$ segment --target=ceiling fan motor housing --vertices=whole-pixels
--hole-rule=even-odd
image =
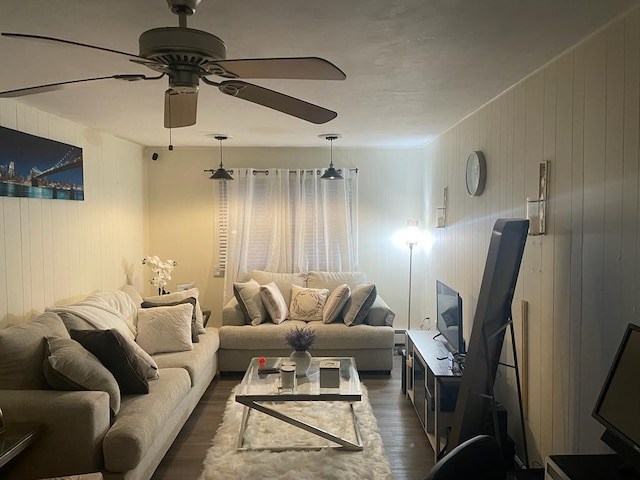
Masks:
[[[201,0],[167,0],[168,5],[173,13],[176,14],[184,13],[188,15],[192,15],[195,11]]]
[[[152,61],[158,65],[148,64],[150,68],[163,73],[167,73],[176,67],[185,70],[189,70],[200,75],[211,75],[211,62],[226,59],[226,46],[223,40],[212,34],[199,30],[181,27],[162,27],[148,30],[141,34],[139,38],[139,56]]]

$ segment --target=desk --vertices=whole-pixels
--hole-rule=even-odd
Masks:
[[[0,468],[7,464],[11,460],[24,450],[36,440],[41,430],[41,426],[37,424],[27,423],[6,423],[6,429],[0,435]]]
[[[449,358],[449,352],[442,341],[432,338],[439,332],[427,330],[408,330],[406,334],[407,357],[406,364],[407,395],[412,402],[437,458],[446,444],[448,429],[451,427],[460,383],[462,375],[458,370],[452,368],[452,364]]]
[[[547,458],[545,469],[545,480],[638,480],[638,476],[631,475],[620,469],[622,463],[619,457],[614,454],[596,454],[592,455],[552,455]]]

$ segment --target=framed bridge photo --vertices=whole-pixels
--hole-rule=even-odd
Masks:
[[[83,153],[82,148],[21,132],[0,126],[0,196],[37,198],[44,199],[84,200],[83,167]]]

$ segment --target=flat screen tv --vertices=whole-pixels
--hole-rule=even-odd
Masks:
[[[437,315],[436,324],[438,332],[444,337],[449,344],[454,355],[458,354],[461,355],[465,353],[465,347],[463,335],[462,310],[462,300],[459,293],[439,280],[436,280],[436,303]]]
[[[639,377],[640,357],[640,326],[629,323],[602,388],[592,415],[606,428],[601,440],[614,450],[629,469],[636,473],[640,472],[640,382]]]

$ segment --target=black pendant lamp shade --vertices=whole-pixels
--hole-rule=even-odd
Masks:
[[[214,171],[215,170],[207,170],[212,172],[210,179],[217,180],[233,180],[233,178],[228,171],[224,168],[222,158],[222,141],[228,139],[228,137],[223,135],[216,135],[214,138],[219,141],[220,149],[220,164],[218,169]]]
[[[332,147],[333,141],[340,137],[337,135],[325,135],[324,138],[330,141],[331,148],[331,152],[330,163],[329,167],[322,176],[321,178],[327,180],[342,180],[343,178],[339,171],[334,168],[332,156]]]

